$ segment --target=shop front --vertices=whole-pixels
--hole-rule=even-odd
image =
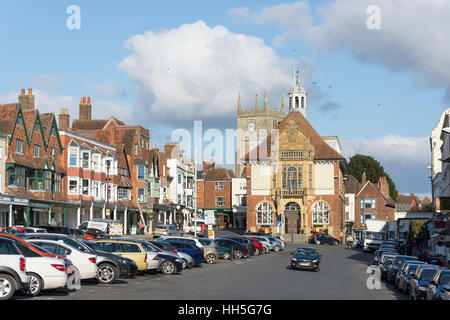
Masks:
[[[17,197],[5,195],[0,195],[0,227],[8,227],[14,225],[26,225],[26,209],[28,205],[28,199],[24,198]]]

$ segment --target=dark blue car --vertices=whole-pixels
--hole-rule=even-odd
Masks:
[[[432,280],[436,274],[441,268],[436,266],[428,265],[421,265],[416,271],[411,280],[410,287],[410,300],[421,300],[426,298],[427,289],[428,285]]]
[[[180,241],[167,239],[167,240],[162,241],[168,243],[172,245],[176,250],[187,254],[191,256],[194,259],[196,266],[202,265],[200,264],[204,262],[205,259],[204,254],[204,250],[192,244]]]
[[[426,295],[427,300],[450,300],[450,270],[446,269],[442,269],[437,272],[435,276],[428,285],[427,290],[427,297]]]

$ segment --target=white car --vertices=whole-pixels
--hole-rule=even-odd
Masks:
[[[26,273],[26,269],[27,265],[25,257],[23,256],[15,245],[13,241],[4,238],[0,238],[0,300],[9,300],[14,295],[17,290],[23,289],[27,289],[29,282],[29,277]]]
[[[47,250],[52,253],[66,258],[72,261],[76,270],[78,271],[81,280],[86,279],[91,279],[97,277],[98,268],[96,264],[97,256],[94,254],[83,252],[73,247],[66,244],[61,240],[57,241],[52,240],[36,239],[25,240],[31,244],[35,244],[42,248]]]

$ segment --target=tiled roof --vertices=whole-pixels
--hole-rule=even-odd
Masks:
[[[205,174],[204,179],[206,181],[228,180],[235,177],[232,171],[224,168],[215,168],[213,169],[208,169]]]
[[[298,128],[306,134],[310,139],[311,143],[314,147],[315,151],[314,160],[330,160],[334,159],[339,160],[346,160],[343,156],[326,143],[301,113],[302,112],[291,112],[278,124],[279,135],[283,132],[286,127],[289,120],[292,119],[296,120],[298,124]],[[270,160],[271,150],[271,144],[272,135],[270,134],[265,140],[260,143],[256,149],[254,149],[245,155],[244,160],[249,160],[251,155],[253,159],[256,155],[256,160]],[[260,156],[260,151],[263,144],[266,144],[266,148],[267,152],[263,152]]]
[[[345,186],[345,193],[351,193],[356,194],[359,192],[360,184],[356,178],[351,175],[346,175],[347,179],[346,179],[344,184]]]
[[[18,103],[15,103],[11,104],[6,104],[0,105],[0,131],[1,133],[11,135],[14,129],[15,123],[16,121],[19,108],[19,104]]]

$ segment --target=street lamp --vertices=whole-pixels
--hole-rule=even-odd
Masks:
[[[109,171],[111,163],[111,161],[110,160],[106,160],[106,205],[108,205],[109,198],[108,194],[109,188]]]

